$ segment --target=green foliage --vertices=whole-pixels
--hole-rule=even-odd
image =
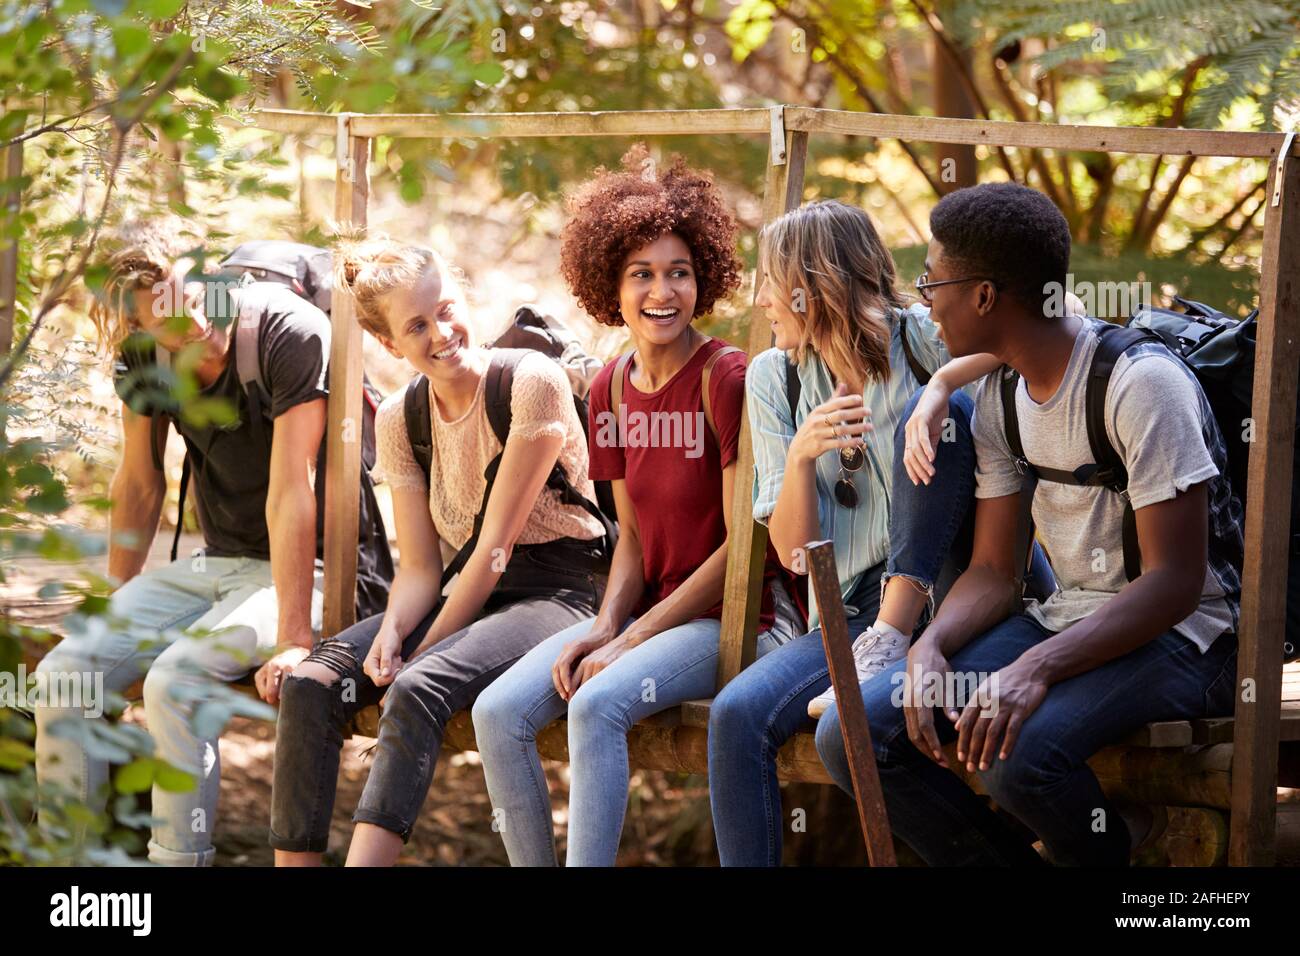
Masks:
[[[1191,66],[1200,71],[1187,110],[1185,126],[1211,126],[1224,121],[1233,105],[1241,101],[1256,106],[1251,122],[1260,129],[1276,128],[1277,106],[1293,114],[1300,106],[1300,0],[1118,0],[1106,3],[1083,0],[1060,2],[1007,3],[1002,0],[960,0],[954,20],[969,38],[971,24],[984,24],[996,31],[999,46],[1032,38],[1044,39],[1049,47],[1034,60],[1044,70],[1054,70],[1089,61],[1105,64],[1108,88],[1114,98],[1134,95],[1144,87],[1168,85]]]

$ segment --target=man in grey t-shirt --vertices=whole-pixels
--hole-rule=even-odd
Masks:
[[[1000,372],[987,376],[980,389],[972,424],[977,454],[977,499],[972,559],[903,663],[862,687],[892,829],[932,865],[1038,863],[1033,847],[953,774],[941,746],[956,739],[957,759],[979,775],[990,796],[1037,835],[1055,863],[1125,866],[1134,847],[1152,841],[1162,827],[1149,811],[1115,807],[1086,763],[1091,754],[1151,721],[1196,718],[1233,712],[1243,510],[1226,482],[1226,451],[1207,402],[1192,374],[1160,345],[1139,344],[1120,357],[1112,374],[1105,406],[1105,428],[1128,473],[1128,493],[1135,515],[1141,574],[1127,580],[1122,539],[1124,500],[1108,488],[1038,481],[1032,515],[1061,587],[1047,600],[1020,608],[1017,534],[1023,479],[1004,433]],[[926,275],[917,283],[953,356],[990,352],[1020,374],[1015,400],[1024,457],[1036,467],[1070,472],[1093,461],[1086,428],[1086,380],[1101,325],[1094,320],[1052,313],[1050,290],[1065,288],[1071,241],[1066,220],[1044,195],[1016,184],[987,184],[949,194],[932,211]],[[836,781],[849,785],[838,727],[818,735],[818,749]],[[979,687],[968,701],[952,699],[959,687]]]

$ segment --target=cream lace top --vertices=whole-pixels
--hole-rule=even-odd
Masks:
[[[502,449],[487,418],[484,402],[486,376],[482,377],[471,408],[456,421],[444,421],[431,393],[432,453],[429,495],[431,517],[441,538],[458,549],[468,541],[485,488],[484,469]],[[517,366],[511,393],[512,435],[527,440],[549,435],[565,438],[558,460],[575,489],[592,501],[595,489],[588,475],[588,455],[585,436],[564,371],[549,357],[538,353],[526,356]],[[378,409],[376,420],[377,460],[373,478],[394,488],[425,488],[424,476],[412,453],[404,422],[404,388],[389,396]],[[599,537],[603,530],[599,522],[581,507],[562,504],[555,490],[543,487],[519,537],[518,544],[537,544],[568,536],[585,540]]]

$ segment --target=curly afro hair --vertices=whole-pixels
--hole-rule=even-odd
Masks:
[[[623,157],[621,171],[598,168],[593,178],[569,197],[569,219],[562,232],[561,271],[574,297],[597,322],[615,327],[625,324],[619,313],[619,275],[628,255],[669,233],[678,235],[690,248],[697,281],[696,317],[710,313],[717,301],[730,295],[739,286],[742,266],[736,254],[738,226],[708,174],[688,168],[681,157],[674,157],[669,168],[655,176],[654,164],[644,144],[637,144]]]

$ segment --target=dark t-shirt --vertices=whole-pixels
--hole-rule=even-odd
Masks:
[[[228,363],[216,379],[199,394],[204,399],[225,399],[240,413],[237,425],[198,427],[173,419],[190,455],[191,479],[199,521],[208,555],[270,559],[269,534],[264,514],[268,489],[272,428],[265,422],[263,443],[258,442],[238,373],[235,328],[232,324]],[[239,288],[241,317],[247,308],[260,311],[259,358],[273,418],[304,402],[328,397],[328,364],[331,336],[330,319],[321,311],[279,284],[258,282]],[[117,391],[137,413],[149,413],[149,403],[135,397],[120,376]]]
[[[590,477],[594,480],[625,479],[640,533],[646,590],[635,612],[639,616],[673,592],[725,541],[727,533],[722,500],[722,471],[736,460],[744,397],[745,355],[738,352],[721,357],[710,372],[711,408],[718,435],[716,440],[704,420],[701,387],[702,370],[710,354],[728,345],[716,338],[702,346],[666,385],[654,393],[642,393],[632,384],[629,364],[623,387],[623,415],[613,415],[610,409],[612,377],[616,362],[611,362],[597,375],[589,394]],[[760,626],[767,628],[774,618],[767,583],[775,571],[770,562],[766,572]],[[721,618],[721,602],[700,616]],[[624,433],[622,448],[616,438],[615,423],[622,421]]]

